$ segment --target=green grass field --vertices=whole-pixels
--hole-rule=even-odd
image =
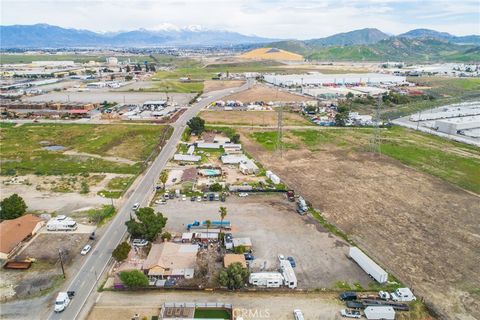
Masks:
[[[439,137],[410,130],[395,126],[389,129],[383,129],[381,135],[381,144],[380,149],[382,153],[420,171],[425,172],[468,190],[480,194],[480,176],[478,172],[480,165],[480,149],[467,145],[443,139]],[[293,130],[284,132],[284,149],[295,149],[303,146],[314,152],[328,152],[329,148],[338,148],[355,151],[364,151],[368,149],[373,129],[366,128],[360,129],[347,129],[303,130]],[[272,151],[276,149],[277,131],[255,132],[250,136],[267,150]]]
[[[231,317],[230,313],[228,311],[224,310],[220,310],[200,309],[196,309],[194,314],[194,318],[197,319],[230,319]]]
[[[132,125],[102,125],[54,124],[26,124],[17,127],[10,124],[0,124],[1,150],[0,158],[2,163],[0,171],[1,175],[17,173],[21,174],[32,173],[48,175],[65,174],[73,174],[93,172],[105,172],[131,174],[137,174],[141,168],[141,164],[152,152],[168,127],[164,126]],[[61,151],[49,151],[42,149],[46,145],[56,145],[65,147],[65,150],[73,151],[77,153],[87,153],[87,155],[65,154]],[[105,158],[90,156],[88,154],[106,157],[117,157],[127,159],[127,161],[112,161]]]

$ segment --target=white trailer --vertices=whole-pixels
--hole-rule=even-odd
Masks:
[[[416,298],[412,292],[409,288],[399,288],[390,294],[391,298],[394,301],[406,302],[410,302],[416,300]]]
[[[366,255],[362,251],[356,247],[350,247],[349,255],[366,273],[372,277],[378,282],[382,284],[388,282],[388,276],[387,272],[382,269],[382,268]]]
[[[284,279],[282,275],[278,272],[258,272],[256,273],[251,273],[249,277],[249,283],[252,285],[259,286],[263,286],[269,288],[279,288],[283,283]]]
[[[280,260],[280,265],[282,273],[284,280],[284,285],[294,290],[297,286],[297,279],[294,271],[291,265],[290,261],[283,259],[285,260]]]
[[[367,319],[372,320],[394,320],[395,318],[395,310],[390,306],[368,306],[364,311],[364,313]]]
[[[77,223],[73,219],[63,216],[59,216],[59,217],[49,220],[47,224],[47,230],[50,231],[73,231],[77,229]]]

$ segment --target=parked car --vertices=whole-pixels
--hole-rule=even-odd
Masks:
[[[193,203],[196,199],[196,197],[194,196],[193,197],[192,195],[191,200]]]
[[[168,202],[164,199],[160,199],[154,202],[157,204],[164,205]]]
[[[351,318],[361,318],[361,315],[360,311],[356,310],[346,309],[342,309],[340,312],[340,313],[342,317]]]
[[[92,248],[91,245],[87,245],[89,244],[85,245],[81,251],[81,255],[86,255],[91,249]]]
[[[196,197],[197,202],[201,202],[202,201],[202,197],[201,196],[197,196],[197,199]]]
[[[344,292],[339,295],[339,299],[343,301],[352,301],[357,299],[357,294],[354,292],[347,291],[345,292]]]
[[[135,203],[132,208],[134,211],[138,210],[140,206],[140,204],[139,203]]]
[[[287,256],[287,259],[290,263],[293,269],[294,268],[296,267],[296,263],[293,257],[289,256],[288,258]]]
[[[177,178],[173,178],[172,180],[172,184],[173,183],[177,181]]]
[[[96,235],[94,230],[90,235],[89,238],[91,240],[95,240],[96,239]]]
[[[182,201],[186,201],[186,195],[182,195],[182,198],[181,196]]]
[[[209,201],[213,201],[214,199],[214,195],[212,192],[210,195],[209,193],[208,199],[209,197]]]
[[[163,196],[164,199],[167,200],[169,199],[169,194],[167,193],[166,192]]]
[[[168,197],[169,195],[169,199],[174,199],[175,198],[175,194],[173,193],[169,193]]]
[[[133,246],[139,247],[143,247],[147,245],[148,243],[148,241],[143,239],[134,239],[132,242]]]
[[[245,260],[250,261],[254,260],[255,259],[253,255],[250,253],[244,253],[245,259]]]
[[[389,293],[385,291],[379,291],[379,295],[380,299],[385,300],[390,300],[391,298],[390,293]]]
[[[243,193],[239,193],[239,197],[247,197],[248,195],[248,193],[242,192]]]
[[[206,201],[208,200],[208,194],[205,193],[203,196],[203,200]]]
[[[302,311],[298,309],[295,309],[293,312],[293,313],[295,320],[304,320],[304,317]]]

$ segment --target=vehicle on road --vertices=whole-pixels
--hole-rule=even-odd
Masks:
[[[296,262],[294,258],[290,256],[288,257],[287,258],[287,259],[290,263],[293,269],[294,268],[296,267]]]
[[[132,208],[134,211],[138,210],[140,206],[140,204],[139,203],[135,203]]]
[[[81,255],[86,255],[91,249],[92,248],[91,245],[87,245],[89,244],[85,245],[81,251]]]
[[[59,292],[55,301],[54,311],[57,313],[64,311],[69,304],[74,295],[74,291],[69,291],[67,292]]]
[[[134,239],[132,242],[133,246],[139,247],[143,247],[147,245],[148,245],[148,241],[143,239]]]
[[[342,317],[351,318],[361,318],[361,315],[360,311],[356,310],[346,309],[342,309],[340,312],[340,313]]]
[[[248,195],[248,193],[241,192],[243,193],[239,193],[239,197],[247,197]]]
[[[300,309],[296,309],[293,311],[294,319],[297,320],[304,320],[304,317],[302,311]]]

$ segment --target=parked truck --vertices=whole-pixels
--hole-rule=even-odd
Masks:
[[[386,271],[385,271],[377,264],[359,249],[356,247],[350,247],[349,255],[364,271],[378,282],[382,284],[388,282],[388,275]]]

